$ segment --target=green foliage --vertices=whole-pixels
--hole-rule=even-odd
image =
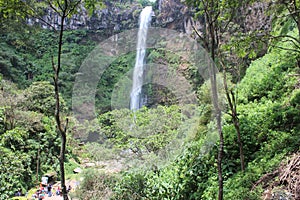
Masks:
[[[56,53],[57,33],[47,30],[38,30],[32,28],[28,31],[21,30],[5,33],[6,37],[1,37],[1,50],[0,56],[1,60],[0,64],[1,68],[0,73],[2,73],[5,78],[10,79],[16,83],[20,88],[24,88],[30,85],[34,81],[46,81],[53,82],[53,71],[51,62],[53,57],[55,57]],[[63,42],[66,44],[63,46],[62,63],[63,67],[60,76],[62,81],[60,83],[61,87],[60,91],[65,99],[68,106],[70,107],[71,96],[72,94],[73,83],[75,79],[75,75],[80,67],[82,62],[95,45],[95,43],[89,39],[92,34],[85,30],[78,30],[76,31],[65,31],[65,36]]]
[[[118,153],[119,153],[119,149],[110,147],[111,146],[99,145],[99,143],[91,142],[87,144],[86,145],[85,147],[90,159],[91,157],[91,159],[95,161],[103,161],[117,159],[119,158]]]
[[[282,94],[289,92],[293,89],[293,84],[295,84],[295,78],[288,76],[294,71],[295,63],[295,57],[287,51],[282,51],[274,50],[263,57],[253,62],[249,68],[246,75],[239,86],[241,88],[240,97],[239,96],[240,101],[246,103],[250,101],[259,100],[264,97],[269,98],[276,100],[283,97]]]
[[[27,200],[27,198],[25,197],[14,197],[10,199],[14,200]]]
[[[145,172],[141,172],[133,173],[126,173],[122,174],[121,180],[117,182],[113,189],[113,195],[112,199],[114,200],[121,199],[127,200],[134,199],[132,200],[144,199],[145,197],[144,190],[146,186],[147,177]]]
[[[299,150],[299,98],[298,79],[297,55],[287,50],[271,48],[265,56],[252,62],[243,80],[238,86],[239,96],[238,95],[239,104],[237,108],[245,156],[246,168],[244,172],[240,172],[239,148],[237,142],[236,132],[229,115],[223,115],[224,149],[223,174],[224,178],[224,199],[260,199],[263,191],[262,186],[252,190],[253,184],[261,177],[277,168],[286,155]],[[216,166],[217,152],[217,144],[208,141],[209,126],[211,122],[211,113],[209,93],[209,84],[203,84],[198,93],[199,99],[205,108],[200,120],[198,138],[177,158],[176,162],[158,169],[152,169],[148,171],[136,171],[123,174],[124,180],[119,181],[114,191],[117,198],[129,199],[128,195],[134,192],[134,199],[216,199],[218,194],[218,179]],[[157,51],[153,51],[149,54],[154,61],[160,56]],[[284,42],[280,41],[280,45],[288,45]],[[204,144],[211,148],[201,148]],[[123,130],[111,131],[114,133]],[[111,125],[118,123],[113,121]]]
[[[17,81],[21,84],[26,84],[25,76],[23,75],[21,71],[23,70],[25,71],[27,67],[27,64],[25,58],[20,55],[12,48],[8,45],[4,43],[1,43],[0,59],[1,58],[0,64],[1,68],[0,73],[2,73],[4,77],[11,79],[13,81]]]
[[[118,57],[115,61],[111,63],[102,75],[100,80],[98,84],[96,96],[96,104],[98,112],[99,113],[103,113],[111,110],[111,101],[112,93],[115,88],[116,84],[120,81],[120,79],[125,77],[126,73],[134,66],[135,58],[135,52],[133,52],[126,55]],[[122,94],[123,93],[128,94],[128,88],[126,87],[122,87],[127,91],[118,91]],[[130,80],[125,80],[125,84],[129,86],[130,82]],[[125,103],[123,102],[115,102],[119,105],[123,105]],[[127,107],[127,105],[124,106]]]
[[[262,198],[261,197],[261,191],[254,190],[252,191],[251,189],[253,185],[262,175],[271,171],[278,166],[285,156],[285,152],[272,156],[268,155],[267,156],[267,151],[266,154],[258,156],[253,162],[249,163],[245,172],[244,173],[240,172],[236,173],[232,178],[225,182],[224,187],[225,187],[227,192],[225,192],[224,198],[229,199],[253,199],[253,200]]]
[[[177,106],[159,106],[156,108],[150,109],[144,108],[133,113],[132,111],[126,110],[115,110],[99,116],[100,125],[104,134],[108,141],[117,147],[122,148],[128,148],[136,154],[140,154],[143,152],[156,154],[161,150],[167,147],[169,143],[177,138],[184,138],[184,133],[180,133],[180,127],[183,122],[180,120],[184,119],[180,112],[180,108]]]
[[[149,6],[153,6],[155,2],[148,0],[138,0],[138,3],[142,5],[142,7]]]
[[[150,67],[152,63],[165,65],[167,64],[170,68],[170,70],[174,70],[175,71],[188,80],[194,90],[197,90],[200,85],[204,82],[202,75],[199,71],[198,67],[191,64],[189,60],[186,60],[185,55],[180,55],[179,53],[175,53],[167,50],[163,48],[158,48],[160,49],[146,49],[150,52],[149,53],[147,57],[147,63],[148,63]],[[163,43],[162,46],[164,46]]]
[[[98,171],[94,169],[90,169],[85,171],[83,175],[84,179],[80,182],[80,186],[76,191],[75,196],[81,199],[88,199],[93,200],[104,199],[108,199],[112,196],[112,192],[111,188],[114,183],[116,179],[115,175],[111,174],[106,174]]]
[[[155,168],[150,171],[132,170],[123,174],[121,180],[117,182],[117,183],[113,189],[114,194],[113,199],[165,199],[171,199],[175,200],[186,199],[197,199],[201,198],[203,191],[207,186],[206,180],[213,175],[216,171],[210,171],[210,167],[214,162],[214,157],[210,154],[199,154],[203,146],[201,143],[193,143],[186,151],[171,164],[162,168]]]
[[[55,102],[54,86],[52,85],[48,82],[34,82],[25,90],[24,91],[24,99],[22,103],[21,102],[21,106],[31,111],[42,113],[49,116],[54,116]]]
[[[0,19],[3,18],[3,19],[12,18],[16,20],[24,19],[27,14],[32,14],[32,11],[30,6],[32,6],[31,1],[27,1],[15,0],[10,1],[8,0],[1,0],[0,3],[0,10],[1,12]],[[28,3],[27,5],[26,7],[26,3]]]
[[[94,170],[87,170],[76,196],[82,199],[170,199],[174,200],[191,199],[216,199],[218,191],[218,180],[216,164],[217,156],[218,136],[213,128],[216,124],[212,119],[213,110],[211,105],[209,81],[204,83],[197,69],[192,67],[179,56],[160,49],[149,49],[148,63],[169,64],[176,72],[180,71],[192,83],[201,106],[189,109],[174,105],[170,106],[158,106],[153,102],[154,108],[143,108],[135,112],[125,109],[111,111],[110,105],[113,91],[120,80],[134,65],[135,52],[120,57],[109,66],[102,76],[97,89],[96,104],[99,115],[96,122],[87,122],[79,127],[75,123],[70,125],[71,135],[98,142],[88,144],[75,150],[76,140],[69,139],[66,172],[71,173],[78,165],[72,152],[77,152],[82,157],[98,161],[106,161],[137,157],[143,164],[133,169],[128,167],[133,163],[125,163],[120,174],[107,174]],[[34,185],[36,174],[38,153],[40,165],[39,175],[49,171],[58,171],[59,138],[56,131],[55,121],[52,117],[55,105],[53,89],[51,83],[53,74],[51,60],[56,54],[55,45],[57,41],[57,34],[48,30],[28,29],[20,31],[15,19],[22,21],[22,2],[17,0],[12,1],[0,0],[0,18],[3,23],[5,18],[10,22],[15,21],[10,29],[7,24],[1,23],[0,54],[1,80],[0,87],[0,199],[9,199],[18,187],[25,190]],[[286,155],[299,150],[300,119],[299,114],[300,96],[297,60],[299,56],[291,42],[279,39],[272,42],[272,46],[266,55],[252,62],[238,88],[239,95],[237,108],[245,156],[246,168],[245,172],[240,171],[239,151],[235,129],[229,116],[223,114],[224,152],[223,172],[224,178],[224,199],[259,199],[263,190],[261,186],[252,191],[253,184],[263,175],[274,170]],[[96,44],[90,40],[93,33],[85,30],[65,31],[62,53],[61,91],[69,106],[74,79],[81,63]],[[257,55],[253,49],[261,50],[261,46],[251,46],[253,34],[236,34],[228,46],[223,46],[223,51],[235,51],[240,57],[254,59]],[[229,11],[238,8],[241,1],[220,1],[217,8],[224,11],[219,15],[215,11],[216,23],[220,26],[233,16]],[[278,35],[287,34],[293,37],[298,36],[295,22],[276,20],[272,34]],[[198,8],[199,14],[203,14],[204,1],[193,1]],[[26,90],[21,91],[4,79],[10,79]],[[89,9],[95,7],[95,1],[85,1]],[[152,95],[157,88],[151,84],[147,89]],[[190,118],[193,112],[201,112],[200,118]],[[162,96],[173,91],[164,91],[156,96]],[[221,107],[227,108],[222,95]],[[179,147],[183,142],[186,146],[182,152]],[[169,162],[161,163],[161,158],[166,158]],[[131,152],[123,157],[119,156],[125,152]],[[280,47],[293,49],[286,50],[274,47]],[[42,8],[42,3],[34,5]],[[126,84],[130,84],[130,80],[125,79]],[[139,1],[144,5],[149,2]],[[175,152],[176,157],[169,156]],[[118,91],[122,94],[129,91]],[[170,147],[169,142],[176,145]]]
[[[291,106],[294,106],[295,108],[299,108],[300,102],[300,89],[297,89],[293,91],[291,96],[290,101]]]
[[[2,89],[0,93],[2,97],[0,103],[0,129],[1,127],[0,136],[0,152],[2,156],[0,160],[1,164],[0,176],[1,176],[0,183],[1,193],[0,199],[7,199],[15,193],[18,188],[22,189],[24,191],[31,187],[40,180],[36,180],[37,160],[38,158],[40,163],[38,175],[40,175],[50,170],[52,171],[57,169],[58,163],[57,155],[59,154],[59,147],[60,143],[59,138],[56,132],[55,120],[40,112],[48,112],[43,106],[47,105],[48,100],[44,101],[48,95],[49,91],[48,89],[53,87],[48,83],[43,83],[32,85],[32,87],[36,89],[31,95],[38,95],[30,99],[31,105],[28,99],[27,106],[24,102],[23,92],[18,91],[12,83],[2,80],[0,84]],[[43,110],[35,109],[38,105],[45,109]]]
[[[19,188],[26,188],[26,183],[28,180],[28,174],[30,174],[34,172],[29,168],[31,160],[30,155],[28,154],[16,151],[13,151],[1,145],[0,148],[1,157],[0,158],[0,171],[1,169],[0,177],[1,175],[0,184],[0,199],[8,199],[8,197],[13,196],[13,195],[18,189]]]
[[[72,171],[78,167],[80,167],[80,165],[74,161],[73,160],[69,160],[71,161],[65,163],[65,172],[68,176],[68,174],[73,174],[74,172]]]

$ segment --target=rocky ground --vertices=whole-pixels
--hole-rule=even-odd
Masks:
[[[258,186],[261,185],[264,190],[262,199],[265,200],[281,199],[290,200],[300,200],[300,153],[295,153],[287,158],[287,160],[283,161],[279,167],[275,170],[262,176],[254,185],[252,189],[254,189]]]

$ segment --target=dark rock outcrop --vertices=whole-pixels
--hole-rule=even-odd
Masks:
[[[65,19],[66,29],[84,29],[96,31],[106,37],[120,32],[138,27],[139,14],[143,8],[142,5],[134,1],[131,2],[105,1],[106,7],[102,9],[95,10],[91,17],[89,16],[87,11],[82,7],[79,12],[70,19]],[[200,32],[203,27],[204,20],[194,20],[192,11],[184,4],[179,0],[157,0],[153,8],[155,15],[152,21],[152,26],[166,28],[176,30],[183,33],[192,34],[194,25]],[[269,16],[264,13],[268,8],[268,3],[255,3],[240,10],[240,17],[235,19],[235,23],[239,24],[242,32],[245,32],[259,30],[270,30],[271,26],[271,20]],[[44,28],[51,28],[49,24],[57,29],[60,25],[60,17],[51,10],[48,9],[43,19],[48,25],[37,19],[29,19],[27,23],[32,24],[38,23]]]
[[[87,11],[82,6],[77,14],[73,15],[71,19],[66,19],[65,24],[66,29],[70,29],[74,30],[79,29],[84,29],[98,31],[103,31],[107,35],[111,35],[126,30],[138,27],[139,14],[143,8],[139,3],[112,3],[106,0],[106,7],[102,9],[96,9],[90,17]],[[191,14],[188,10],[187,6],[181,3],[180,0],[158,0],[153,7],[156,16],[153,19],[152,26],[173,29],[182,32],[187,32],[187,28],[190,21],[192,19]],[[42,19],[48,23],[43,23],[42,20],[36,19],[28,19],[28,24],[40,24],[44,28],[59,28],[60,24],[60,17],[49,8]]]
[[[192,30],[190,24],[193,23],[192,14],[189,10],[187,6],[181,3],[180,0],[159,0],[158,3],[157,17],[155,23],[155,25],[160,27],[165,28],[176,30],[181,32],[188,33]]]
[[[87,10],[81,7],[77,14],[73,15],[71,19],[66,19],[65,24],[65,28],[73,30],[80,29],[103,31],[109,35],[120,32],[121,30],[125,30],[135,28],[138,26],[138,22],[139,14],[142,9],[142,6],[138,4],[114,4],[107,1],[106,3],[106,7],[102,9],[96,9],[91,16],[88,14]],[[54,27],[55,29],[59,28],[61,17],[55,13],[51,9],[47,9],[45,15],[42,20],[36,19],[29,19],[26,21],[30,24],[40,24],[44,28],[48,28],[50,29]]]

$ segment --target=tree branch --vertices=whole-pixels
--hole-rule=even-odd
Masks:
[[[61,17],[62,17],[61,14],[57,9],[50,1],[51,0],[48,0],[48,3],[51,9],[53,9],[55,13],[56,13]]]
[[[204,44],[206,50],[208,47],[208,46],[207,42],[203,36],[201,36],[201,34],[196,28],[193,24],[192,27],[196,34],[201,40]]]
[[[64,12],[65,10],[61,5],[59,1],[60,0],[58,0],[56,1],[60,9],[60,10]],[[68,0],[63,1],[66,3],[67,1]]]
[[[300,53],[300,50],[297,49],[300,49],[300,43],[300,41],[296,38],[292,36],[288,35],[285,35],[273,36],[269,34],[266,34],[268,35],[264,35],[270,39],[288,38],[292,39],[290,40],[286,40],[282,42],[291,42],[297,47],[293,49],[291,48],[282,47],[268,42],[269,41],[263,40],[262,38],[258,39],[263,42],[268,44],[269,46],[277,48],[284,50],[291,51],[298,53]],[[296,44],[295,42],[296,41],[296,42],[299,43],[299,44]],[[294,40],[295,40],[295,41],[292,41]]]
[[[24,14],[27,15],[29,17],[31,17],[37,19],[41,21],[45,24],[50,27],[55,31],[56,31],[55,27],[53,26],[48,22],[41,17],[39,15],[34,8],[33,8],[25,2],[22,2],[24,7],[26,7],[31,10],[34,14],[31,14],[29,11],[28,13],[25,9]]]
[[[272,39],[287,38],[289,38],[296,41],[296,42],[300,44],[300,40],[295,37],[294,37],[290,35],[280,35],[276,36],[269,34],[265,35],[269,37]]]
[[[296,52],[296,53],[300,53],[300,50],[287,48],[275,45],[273,45],[271,44],[272,47],[278,48],[284,50]]]
[[[69,16],[69,14],[73,12],[81,2],[81,0],[78,0],[73,6],[71,9],[70,8],[66,15]]]

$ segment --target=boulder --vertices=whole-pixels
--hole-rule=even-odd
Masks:
[[[82,171],[82,169],[78,167],[79,168],[76,168],[72,171],[75,173],[81,173]]]

